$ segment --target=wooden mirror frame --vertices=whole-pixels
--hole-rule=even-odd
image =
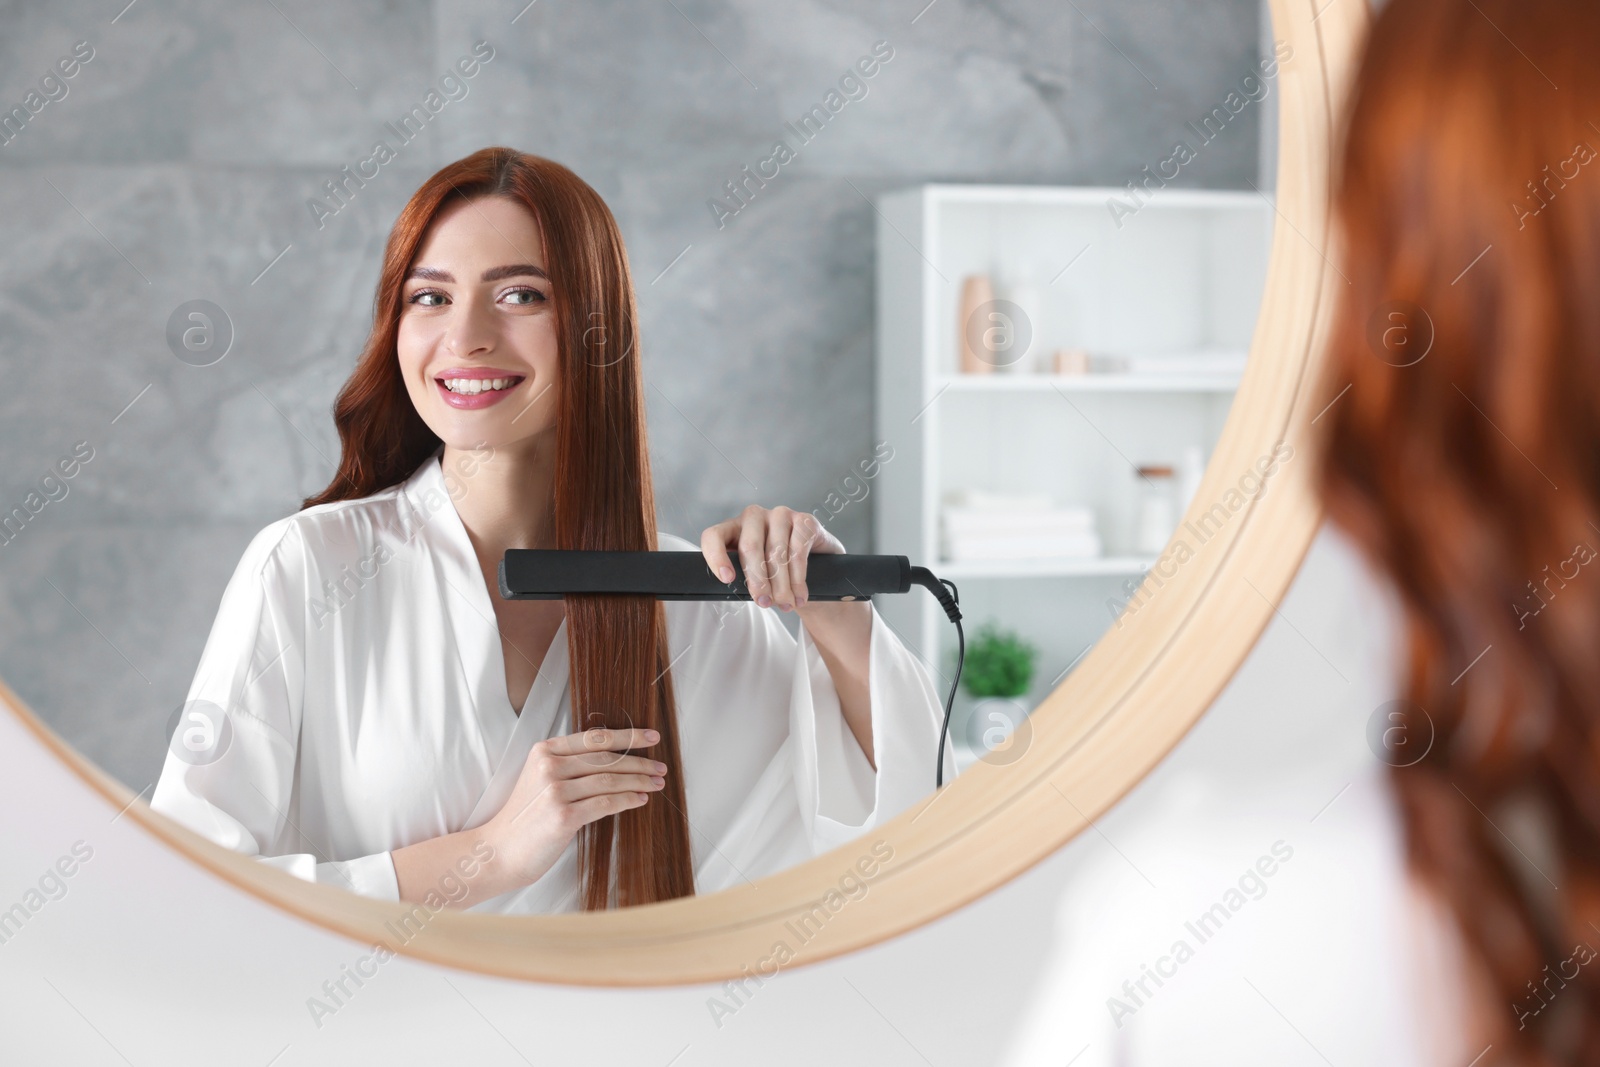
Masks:
[[[1278,71],[1279,139],[1275,222],[1268,275],[1247,366],[1224,429],[1185,521],[1194,520],[1283,442],[1295,450],[1259,491],[1189,558],[1159,560],[1121,624],[1112,628],[1026,722],[1032,737],[1019,759],[978,761],[929,799],[851,843],[754,883],[717,893],[609,912],[516,917],[424,908],[360,896],[308,882],[218,846],[162,816],[69,746],[0,682],[4,702],[69,768],[150,834],[209,872],[293,915],[359,941],[464,970],[549,983],[616,986],[704,983],[772,973],[869,946],[929,922],[999,887],[1067,843],[1140,781],[1192,727],[1247,656],[1299,566],[1321,518],[1310,485],[1312,424],[1332,398],[1318,395],[1322,342],[1340,274],[1331,262],[1329,203],[1331,170],[1343,99],[1370,16],[1366,0],[1270,0],[1274,37],[1293,49]]]

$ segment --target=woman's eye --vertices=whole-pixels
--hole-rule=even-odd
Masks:
[[[501,301],[514,306],[533,306],[546,301],[547,297],[537,289],[529,287],[520,287],[503,293],[500,298]],[[446,293],[436,289],[421,289],[412,293],[408,299],[408,303],[420,307],[441,307],[450,302]]]

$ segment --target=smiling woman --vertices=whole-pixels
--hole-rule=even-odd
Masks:
[[[423,922],[440,904],[434,887],[461,874],[452,905],[500,912],[542,912],[641,904],[720,889],[785,868],[853,838],[922,798],[944,711],[927,672],[867,603],[806,603],[807,556],[844,549],[810,514],[755,505],[701,533],[700,548],[716,571],[738,550],[755,600],[723,612],[714,604],[611,595],[537,601],[494,598],[498,563],[508,549],[693,550],[691,543],[656,530],[631,279],[616,222],[598,195],[567,168],[541,158],[495,147],[453,163],[426,182],[401,212],[385,251],[371,338],[334,408],[343,454],[330,486],[255,536],[229,583],[185,706],[227,719],[201,732],[220,741],[197,753],[173,743],[150,806],[220,843],[304,878],[415,905]],[[313,591],[339,592],[352,572],[363,580],[331,613]],[[767,607],[795,610],[801,620],[798,642]]]

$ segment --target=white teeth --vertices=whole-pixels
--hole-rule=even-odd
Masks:
[[[496,379],[449,379],[443,380],[446,388],[453,392],[465,395],[474,395],[484,391],[505,389],[519,379],[513,378],[498,378]]]

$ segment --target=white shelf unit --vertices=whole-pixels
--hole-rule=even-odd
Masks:
[[[1115,619],[1116,599],[1124,600],[1154,559],[1133,550],[1138,465],[1181,462],[1186,445],[1198,445],[1209,456],[1231,405],[1239,377],[1198,361],[1202,353],[1248,351],[1264,284],[1274,212],[1270,198],[1254,192],[1158,189],[1118,224],[1108,204],[1133,202],[1125,188],[929,184],[881,195],[877,205],[875,444],[885,441],[895,450],[872,482],[876,552],[904,554],[958,584],[968,641],[990,617],[1036,644],[1041,654],[1026,706],[1034,707]],[[1006,277],[1024,264],[1047,267],[1038,281],[1042,309],[1027,364],[1062,346],[1125,356],[1197,357],[1195,372],[1060,376],[1017,371],[978,375],[959,374],[957,321],[963,280],[968,274],[990,274],[1002,299]],[[1093,506],[1105,556],[1091,559],[946,562],[941,557],[939,510],[945,491],[958,488],[1051,495],[1057,503]],[[942,696],[949,684],[956,646],[954,630],[931,596],[920,592],[877,600],[881,615],[927,663]],[[967,697],[961,692],[951,729],[957,735]],[[956,735],[958,762],[974,758]]]

